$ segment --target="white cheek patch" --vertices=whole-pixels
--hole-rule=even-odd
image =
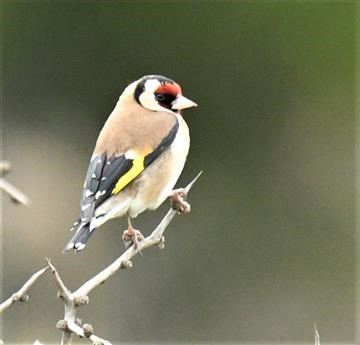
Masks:
[[[155,111],[165,111],[170,113],[174,113],[171,110],[166,108],[159,105],[155,98],[155,94],[154,94],[157,88],[161,85],[159,81],[154,79],[155,80],[150,80],[146,81],[145,86],[143,93],[139,96],[139,100],[142,106],[150,110]]]
[[[152,92],[151,94],[146,91],[145,91],[140,95],[139,100],[143,107],[147,108],[147,109],[155,111],[159,111],[163,109],[157,102],[155,99],[154,95]]]

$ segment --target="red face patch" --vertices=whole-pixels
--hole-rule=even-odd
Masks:
[[[155,93],[160,93],[169,94],[175,96],[182,93],[182,91],[180,87],[177,83],[166,83],[164,84],[163,84],[157,88]]]

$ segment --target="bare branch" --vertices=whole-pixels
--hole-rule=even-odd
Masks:
[[[33,285],[38,279],[41,276],[45,273],[48,268],[49,267],[45,267],[32,275],[19,290],[1,304],[0,305],[0,313],[1,313],[8,308],[14,303],[20,300],[21,301],[25,301],[29,298],[26,294],[27,292]]]
[[[0,176],[0,189],[2,190],[10,196],[11,200],[15,202],[16,203],[20,203],[24,205],[29,206],[30,204],[30,200],[24,193],[19,190],[4,178]]]
[[[54,265],[51,263],[50,259],[46,259],[54,277],[54,279],[60,291],[60,297],[62,297],[65,303],[64,310],[64,319],[59,321],[56,327],[61,330],[62,334],[61,345],[72,345],[72,340],[73,334],[89,339],[93,344],[97,343],[105,345],[113,345],[108,341],[103,339],[95,335],[92,331],[92,326],[90,333],[88,328],[80,327],[76,322],[76,308],[79,306],[88,302],[88,298],[86,296],[79,298],[77,298],[67,289]]]
[[[138,243],[137,250],[134,245],[129,248],[117,259],[111,264],[92,278],[86,282],[72,294],[77,298],[83,296],[87,296],[92,290],[103,283],[121,268],[124,266],[124,263],[129,262],[131,258],[150,246],[157,245],[162,242],[163,235],[165,230],[174,217],[178,212],[171,207],[158,226],[156,228],[150,235],[143,240]],[[188,193],[202,173],[202,171],[185,187],[185,191]]]
[[[314,323],[314,327],[315,339],[314,344],[316,345],[320,345],[320,337],[317,327],[316,323]]]
[[[133,245],[129,248],[118,258],[111,264],[81,286],[75,292],[71,293],[64,284],[58,272],[49,259],[47,259],[48,265],[52,272],[56,283],[60,291],[60,297],[64,298],[65,308],[64,319],[58,322],[57,327],[63,332],[62,335],[61,345],[71,345],[73,334],[86,338],[94,344],[112,345],[109,341],[103,339],[93,334],[92,326],[88,324],[83,324],[82,327],[76,322],[76,315],[77,307],[88,303],[88,293],[104,282],[121,268],[129,268],[133,266],[130,259],[146,248],[156,245],[163,246],[164,239],[163,235],[165,230],[171,221],[179,211],[171,207],[156,229],[147,237],[143,240],[139,242],[137,248]],[[200,172],[185,188],[185,196],[186,196],[202,172]]]
[[[8,194],[13,202],[22,204],[28,206],[30,205],[30,200],[24,193],[19,190],[9,182],[2,176],[4,176],[8,173],[9,173],[12,168],[11,163],[7,161],[0,161],[0,190],[1,190]]]
[[[53,275],[55,281],[59,289],[59,296],[63,299],[65,303],[64,318],[63,322],[59,322],[57,326],[63,332],[62,336],[61,345],[68,345],[72,344],[72,336],[73,332],[69,329],[68,324],[75,323],[76,313],[74,299],[71,293],[67,288],[63,282],[58,272],[54,266],[51,262],[49,258],[45,258],[50,268]]]

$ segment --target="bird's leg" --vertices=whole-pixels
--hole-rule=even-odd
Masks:
[[[191,209],[190,205],[186,200],[187,195],[187,191],[183,188],[179,188],[172,191],[169,197],[170,197],[170,202],[173,208],[174,209],[178,211],[180,213],[189,213]]]
[[[128,216],[128,229],[123,232],[122,238],[124,242],[126,247],[128,247],[132,244],[134,244],[136,250],[138,247],[138,242],[144,239],[144,237],[140,231],[136,229],[132,226],[130,216]]]

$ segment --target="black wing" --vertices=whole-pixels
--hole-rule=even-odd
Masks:
[[[132,166],[132,160],[126,159],[125,155],[119,156],[112,155],[110,158],[105,154],[94,156],[91,161],[86,176],[80,204],[81,208],[81,213],[80,217],[82,223],[86,223],[90,222],[93,216],[95,208],[110,196],[113,188],[116,184],[119,178],[128,172]]]

